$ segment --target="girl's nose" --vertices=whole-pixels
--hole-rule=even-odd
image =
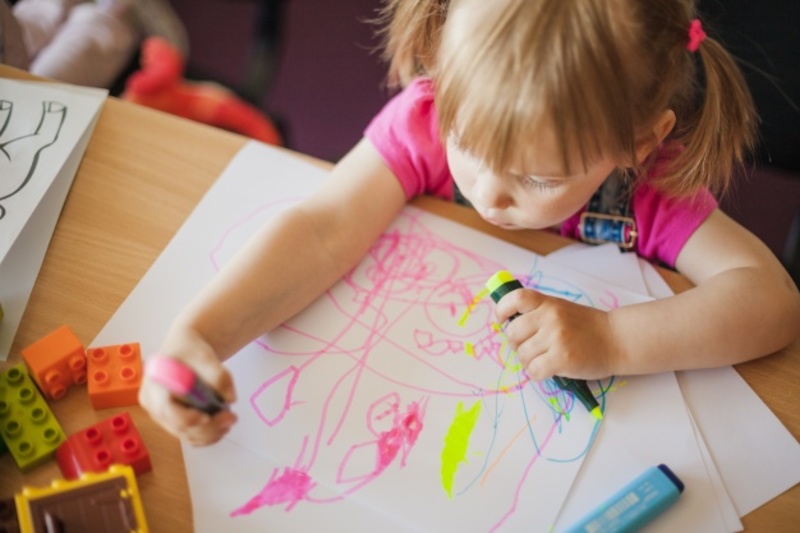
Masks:
[[[501,179],[489,173],[483,173],[477,178],[474,189],[474,198],[479,205],[485,208],[494,209],[506,209],[512,204],[512,198],[509,192],[503,183]]]

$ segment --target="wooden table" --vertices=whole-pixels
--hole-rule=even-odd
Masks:
[[[232,157],[248,141],[243,137],[110,98],[105,104],[62,213],[7,362],[0,364],[0,371],[21,361],[20,350],[63,324],[68,324],[85,344],[90,343],[155,260]],[[138,407],[93,411],[84,390],[72,388],[64,399],[49,404],[68,435],[126,409],[131,414],[151,454],[154,471],[138,478],[149,526],[155,532],[191,531],[191,506],[180,443],[156,426]],[[736,367],[745,379],[798,439],[800,429],[800,341],[788,350]],[[470,209],[425,197],[414,202],[417,206],[532,250],[544,254],[571,242],[547,232],[533,231],[507,233],[484,222]],[[795,487],[742,519],[748,531],[790,531],[800,523],[800,485]],[[8,454],[0,459],[0,498],[10,497],[23,486],[44,486],[62,476],[54,460],[22,476]],[[689,287],[688,281],[669,271],[663,274],[676,291]],[[25,73],[0,65],[0,77],[29,78]]]

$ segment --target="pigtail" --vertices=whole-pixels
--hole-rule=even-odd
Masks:
[[[387,0],[379,14],[379,22],[383,22],[383,28],[380,32],[383,37],[383,57],[389,64],[389,84],[396,86],[406,86],[413,78],[423,75],[430,75],[434,65],[439,44],[441,31],[445,21],[449,0]]]
[[[742,163],[755,144],[757,125],[757,118],[751,95],[742,73],[729,53],[716,40],[705,38],[695,48],[701,60],[704,80],[699,104],[692,114],[679,121],[674,139],[680,142],[684,148],[661,182],[665,189],[679,195],[693,194],[702,185],[717,193],[723,193],[730,183],[734,167]],[[680,53],[693,53],[683,49]]]

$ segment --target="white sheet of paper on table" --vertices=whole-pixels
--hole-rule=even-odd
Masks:
[[[0,79],[0,107],[6,106],[0,113],[0,144],[6,157],[0,161],[0,285],[0,300],[6,315],[0,324],[0,361],[6,360],[12,343],[31,293],[63,205],[94,128],[108,91],[61,84]]]

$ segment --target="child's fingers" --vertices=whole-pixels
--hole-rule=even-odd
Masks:
[[[527,336],[519,343],[515,343],[516,347],[515,350],[520,362],[523,366],[527,366],[532,361],[546,352],[547,347],[541,344],[535,335]]]
[[[545,353],[531,359],[525,366],[526,373],[531,380],[536,381],[541,381],[553,377],[556,373],[553,363],[553,358],[546,353]]]
[[[197,357],[195,360],[185,361],[196,373],[200,379],[201,379],[219,393],[227,403],[234,403],[236,399],[235,389],[232,377],[230,373],[219,361],[215,353],[211,353],[204,357]]]
[[[181,437],[194,446],[207,446],[215,443],[225,436],[238,418],[230,411],[222,411],[203,424],[191,427],[182,433]]]
[[[208,445],[218,441],[226,434],[237,419],[236,415],[227,409],[211,416],[198,410],[181,404],[164,391],[158,390],[164,388],[154,385],[148,389],[143,387],[143,391],[140,395],[140,402],[154,420],[168,432],[179,439],[184,439],[196,446]]]
[[[213,388],[220,394],[227,403],[231,404],[236,401],[236,394],[233,379],[229,371],[224,366],[220,365],[213,379],[208,380]]]
[[[529,352],[529,359],[543,350],[537,347],[541,344],[540,335],[540,326],[538,317],[533,312],[520,315],[505,327],[504,333],[512,348],[519,354],[522,352]]]
[[[139,396],[140,405],[145,409],[156,422],[175,433],[183,431],[187,428],[201,423],[210,416],[198,410],[189,408],[176,402],[165,388],[145,378]]]
[[[496,320],[501,325],[516,315],[522,315],[536,309],[544,302],[547,297],[537,291],[530,289],[519,289],[511,292],[503,296],[497,304],[494,311]]]

